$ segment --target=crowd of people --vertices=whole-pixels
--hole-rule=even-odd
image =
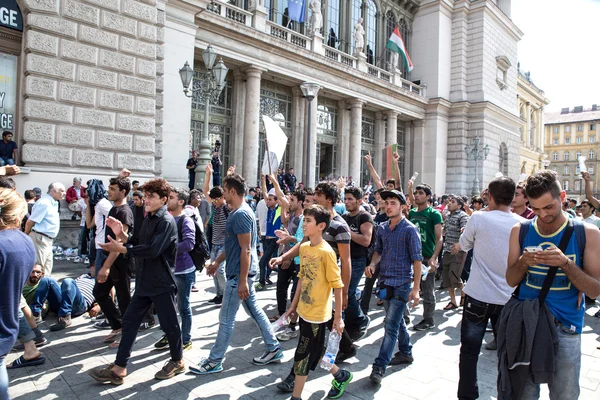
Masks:
[[[363,190],[349,178],[321,182],[311,189],[298,182],[292,168],[261,177],[261,187],[250,188],[231,166],[221,179],[218,152],[205,169],[202,189],[194,189],[197,155],[189,159],[190,190],[174,187],[162,178],[131,182],[127,169],[108,181],[75,179],[68,190],[60,182],[50,183],[46,195],[27,189],[22,197],[11,178],[0,177],[0,280],[6,285],[0,293],[0,400],[9,396],[6,369],[43,364],[46,359],[37,348],[48,342],[38,326],[49,313],[57,315],[52,332],[70,328],[73,319],[85,314],[96,317],[95,327],[109,332],[102,340],[117,351],[115,362],[89,370],[89,375],[98,382],[120,385],[127,379],[129,361],[138,331],[155,328],[157,316],[164,334],[153,347],[170,351],[170,357],[154,378],[169,379],[186,371],[200,375],[220,373],[235,327],[236,314],[241,306],[257,324],[265,346],[252,362],[263,366],[283,359],[280,342],[295,339],[298,343],[288,376],[282,377],[276,388],[300,400],[308,376],[322,361],[327,345],[327,332],[340,334],[339,349],[331,366],[332,382],[327,398],[340,398],[353,380],[352,370],[341,365],[346,360],[361,354],[356,342],[366,335],[371,323],[369,313],[376,303],[385,309],[383,336],[368,379],[380,385],[389,366],[414,363],[408,315],[423,300],[423,316],[411,328],[423,332],[435,328],[436,290],[448,290],[450,300],[441,312],[462,309],[458,399],[478,399],[477,364],[488,322],[495,338],[485,347],[498,353],[498,398],[539,398],[539,383],[547,383],[553,400],[578,398],[585,303],[592,305],[600,294],[600,267],[594,262],[600,254],[600,219],[594,215],[600,203],[592,194],[590,174],[584,173],[587,200],[577,204],[566,198],[553,171],[540,171],[518,183],[507,177],[494,178],[480,196],[436,195],[428,184],[410,181],[403,192],[396,154],[393,178],[383,181],[372,166],[370,154],[364,157],[372,178]],[[214,281],[215,297],[207,301],[220,307],[218,332],[209,354],[187,367],[182,354],[193,346],[190,298],[199,271],[205,271]],[[58,282],[53,277],[53,243],[60,229],[59,204],[64,198],[75,219],[80,217],[79,256],[90,265],[88,274]],[[256,293],[267,289],[275,284],[276,313],[269,315],[257,303]],[[12,348],[24,353],[8,367],[3,361]],[[276,332],[272,324],[285,323],[285,328]]]

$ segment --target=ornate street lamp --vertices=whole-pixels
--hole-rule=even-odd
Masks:
[[[546,158],[542,160],[542,164],[544,168],[544,170],[547,170],[551,162]]]
[[[300,86],[304,96],[308,102],[308,116],[307,139],[307,149],[306,154],[307,154],[305,171],[305,181],[307,186],[311,187],[315,186],[312,177],[314,173],[314,166],[310,165],[311,159],[311,147],[312,125],[312,109],[311,104],[318,92],[320,88],[319,84],[308,82],[303,82]]]
[[[205,102],[203,131],[200,140],[198,157],[199,163],[196,168],[197,176],[196,174],[195,188],[202,185],[204,177],[203,171],[206,164],[211,161],[211,145],[209,139],[209,121],[210,105],[211,101],[216,102],[225,86],[228,69],[220,58],[215,65],[216,53],[210,44],[202,53],[202,57],[206,70],[201,72],[196,72],[197,76],[194,80],[195,71],[189,66],[187,61],[179,71],[184,93],[187,97],[193,97],[193,92],[200,92],[200,96],[204,98]]]
[[[482,148],[480,148],[480,139],[477,135],[473,140],[473,148],[468,143],[465,147],[465,151],[468,160],[475,160],[475,176],[473,181],[472,196],[480,196],[480,191],[478,175],[478,161],[486,159],[488,155],[490,150],[487,144]]]

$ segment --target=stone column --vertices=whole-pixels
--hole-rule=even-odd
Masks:
[[[529,137],[530,139],[531,118],[531,104],[527,101],[525,108],[526,116],[525,114],[526,124],[526,133],[525,138],[526,138],[525,142],[527,147],[531,146]]]
[[[346,109],[349,108],[349,103],[344,100],[338,101],[338,135],[337,164],[336,166],[339,176],[349,176],[349,161],[348,156],[350,149],[350,112]]]
[[[246,71],[246,94],[244,124],[244,155],[243,166],[244,176],[248,186],[256,186],[258,181],[259,165],[259,129],[260,107],[260,94],[261,78],[262,74],[265,70],[255,66],[250,66]]]
[[[349,174],[355,181],[360,182],[361,168],[361,146],[362,124],[362,110],[364,101],[359,99],[353,99],[349,101],[351,108],[350,133],[349,164]]]
[[[385,125],[382,112],[376,112],[375,117],[375,151],[371,154],[372,158],[373,165],[375,169],[380,176],[383,172],[383,150],[385,147]]]
[[[309,176],[304,176],[305,187],[315,188],[315,171],[317,159],[316,157],[317,139],[317,115],[318,95],[310,102],[311,116],[311,124],[310,128],[311,132],[311,138],[310,143],[307,143],[308,139],[308,136],[306,136],[305,143],[305,148],[309,148],[307,147],[310,146],[310,159],[306,159],[310,166],[310,172]],[[308,118],[308,108],[310,107],[305,107],[307,111],[307,114],[306,118]],[[303,153],[306,155],[306,151]]]
[[[231,136],[232,142],[230,146],[232,150],[230,161],[230,165],[236,165],[236,172],[244,177],[243,163],[244,155],[244,122],[246,93],[244,80],[245,76],[244,72],[239,69],[233,71],[234,80],[232,93],[233,133]]]
[[[386,110],[387,122],[386,143],[386,147],[397,143],[397,120],[398,114],[396,111],[388,110],[387,112]]]
[[[293,87],[292,90],[293,95],[292,100],[292,114],[291,118],[292,122],[292,135],[290,149],[290,166],[294,168],[296,174],[302,182],[304,180],[303,174],[304,170],[304,158],[305,154],[304,147],[306,125],[305,124],[306,100],[303,96],[301,89],[298,87]]]

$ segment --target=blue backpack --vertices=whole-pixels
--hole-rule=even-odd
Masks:
[[[107,190],[103,184],[102,180],[96,179],[91,179],[86,190],[89,200],[90,207],[93,209],[98,202],[102,199],[107,197]]]

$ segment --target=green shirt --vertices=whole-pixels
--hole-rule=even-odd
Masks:
[[[32,285],[26,284],[23,289],[22,294],[24,298],[25,298],[28,305],[32,303],[34,299],[34,295],[39,283],[39,282],[34,285]]]
[[[422,211],[417,211],[417,207],[409,211],[409,221],[416,225],[419,230],[421,238],[423,259],[429,259],[434,255],[436,241],[435,230],[435,225],[444,223],[443,221],[441,213],[430,206]]]

